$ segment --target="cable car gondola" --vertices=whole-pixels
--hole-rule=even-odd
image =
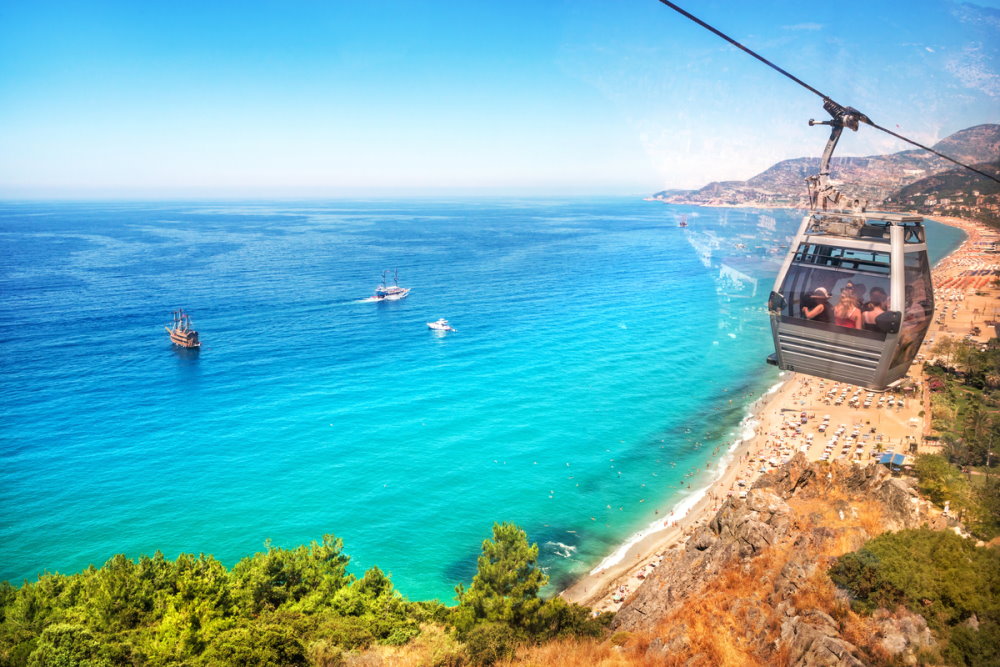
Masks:
[[[933,290],[924,229],[921,216],[867,212],[865,202],[847,199],[828,183],[830,159],[844,126],[857,129],[860,113],[826,99],[824,106],[834,119],[821,123],[833,126],[818,175],[808,178],[811,210],[803,219],[785,258],[768,301],[775,352],[767,360],[780,368],[879,390],[904,377],[932,321],[934,309]]]
[[[833,127],[817,175],[807,178],[811,209],[803,220],[785,258],[768,301],[775,351],[766,361],[781,368],[880,390],[905,376],[930,325],[934,312],[933,290],[921,216],[866,212],[867,202],[845,197],[829,183],[830,159],[844,127],[857,130],[862,123],[932,153],[981,176],[1000,183],[1000,179],[877,124],[856,109],[841,106],[825,94],[668,0],[659,2],[705,28],[821,98],[832,120],[819,123]]]

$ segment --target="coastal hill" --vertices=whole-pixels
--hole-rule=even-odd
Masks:
[[[651,198],[669,203],[717,206],[772,206],[803,207],[808,203],[804,178],[819,171],[820,158],[785,159],[746,181],[726,181],[712,182],[697,190],[665,190],[655,193]],[[896,193],[919,180],[954,169],[954,164],[924,150],[914,149],[887,155],[832,158],[831,175],[846,194],[868,200],[871,207],[879,206],[887,199],[897,199]],[[963,162],[974,164],[991,162],[1000,158],[1000,124],[984,124],[958,131],[935,144],[932,148]]]
[[[962,168],[956,168],[926,177],[904,187],[885,201],[886,207],[906,209],[925,215],[960,217],[974,217],[994,227],[1000,227],[1000,184],[982,178]],[[978,170],[995,175],[1000,175],[1000,160],[974,165]]]
[[[862,667],[869,665],[995,665],[1000,639],[996,618],[1000,585],[994,575],[1000,570],[1000,550],[963,537],[960,522],[925,497],[927,483],[890,474],[883,466],[809,462],[801,454],[757,480],[744,501],[729,497],[711,520],[694,531],[686,543],[671,547],[615,616],[608,641],[568,640],[527,651],[515,665],[569,665],[768,666],[772,665]]]
[[[699,529],[685,547],[674,550],[616,616],[613,628],[653,636],[646,655],[686,655],[696,664],[717,664],[725,660],[718,637],[738,628],[744,660],[750,664],[859,665],[892,660],[912,661],[918,652],[935,643],[923,617],[901,610],[864,619],[851,613],[845,596],[838,594],[824,573],[845,552],[856,550],[880,533],[929,525],[944,529],[946,520],[927,501],[921,501],[910,479],[894,478],[882,467],[808,463],[802,456],[758,480],[745,502],[729,499],[710,524]]]

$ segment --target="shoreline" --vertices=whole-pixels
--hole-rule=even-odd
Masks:
[[[721,456],[708,484],[700,487],[681,500],[667,515],[634,534],[590,571],[558,594],[568,601],[592,607],[597,611],[610,611],[621,602],[613,600],[615,591],[621,584],[626,586],[631,594],[642,580],[638,573],[645,568],[658,564],[667,549],[682,546],[695,528],[709,521],[726,497],[721,490],[735,488],[745,472],[743,465],[760,447],[755,447],[762,425],[760,415],[772,402],[789,393],[791,374],[783,373],[781,379],[759,398],[748,405],[748,413],[740,422],[740,435]],[[690,499],[697,497],[684,508]]]
[[[881,394],[876,409],[842,405],[849,390],[829,381],[783,372],[779,382],[748,406],[748,413],[740,422],[739,435],[720,457],[709,482],[678,501],[669,514],[631,536],[591,570],[558,594],[565,599],[601,611],[616,611],[642,584],[646,574],[683,545],[698,526],[708,523],[726,498],[739,495],[740,488],[749,488],[770,462],[800,450],[812,461],[825,456],[821,444],[826,428],[819,429],[818,411],[827,412],[825,421],[858,431],[870,429],[875,438],[864,445],[851,443],[851,456],[863,465],[871,462],[884,443],[888,451],[918,446],[918,451],[929,451],[923,441],[930,415],[925,416],[925,397]],[[975,261],[976,247],[982,237],[1000,238],[1000,233],[982,223],[960,218],[923,216],[928,219],[964,230],[966,238],[933,267],[935,285],[950,283],[959,278],[966,266]],[[946,296],[936,297],[936,315],[921,351],[927,352],[936,334],[957,335],[962,330],[948,331],[944,319],[950,311],[952,320],[957,320],[960,305],[974,323],[979,312],[961,291],[987,291],[986,301],[997,296],[1000,290],[990,287],[948,287]],[[918,380],[922,371],[921,356],[913,364],[907,378]],[[801,426],[788,420],[789,413],[796,417],[801,412],[810,414]],[[840,458],[848,456],[846,443]],[[888,395],[895,399],[882,404]],[[995,264],[1000,269],[1000,256]]]
[[[699,485],[679,499],[668,514],[666,519],[659,517],[632,535],[616,549],[597,564],[587,575],[593,575],[612,568],[626,561],[626,557],[635,547],[683,522],[684,518],[693,512],[708,495],[712,489],[725,475],[742,449],[742,445],[756,437],[756,430],[760,425],[757,419],[757,411],[763,407],[768,399],[785,385],[787,378],[782,377],[759,397],[746,406],[745,415],[738,424],[738,436],[732,441],[719,446],[730,445],[712,462],[716,464],[705,470]]]

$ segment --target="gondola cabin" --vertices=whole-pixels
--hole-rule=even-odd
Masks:
[[[959,161],[879,125],[857,109],[839,103],[752,50],[668,0],[660,2],[712,32],[819,97],[831,120],[809,120],[809,125],[830,126],[830,134],[817,172],[805,178],[809,196],[810,213],[803,219],[779,273],[768,303],[775,351],[767,361],[784,369],[880,390],[903,378],[917,353],[933,317],[933,290],[921,217],[867,212],[867,201],[842,194],[831,180],[831,159],[844,127],[856,132],[863,124],[934,154],[999,184],[1000,178]]]
[[[768,303],[775,351],[767,360],[780,368],[881,391],[906,375],[932,320],[934,307],[932,286],[923,224],[921,217],[893,214],[813,211],[804,218],[778,275]]]

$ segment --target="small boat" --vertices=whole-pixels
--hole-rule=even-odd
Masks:
[[[387,285],[387,280],[386,276],[389,270],[384,270],[382,276],[382,280],[371,299],[377,301],[385,301],[400,300],[408,295],[410,288],[403,288],[398,285],[398,270],[394,270],[394,274],[393,285]]]
[[[182,309],[173,311],[173,318],[171,326],[165,328],[169,335],[172,343],[184,348],[200,348],[201,344],[199,340],[198,332],[192,329],[190,316]]]
[[[687,218],[686,215],[682,215],[679,223],[678,224],[679,227],[684,228],[688,226]]]
[[[437,331],[456,331],[453,327],[452,328],[447,320],[442,318],[434,322],[428,322],[427,325],[430,329]]]

